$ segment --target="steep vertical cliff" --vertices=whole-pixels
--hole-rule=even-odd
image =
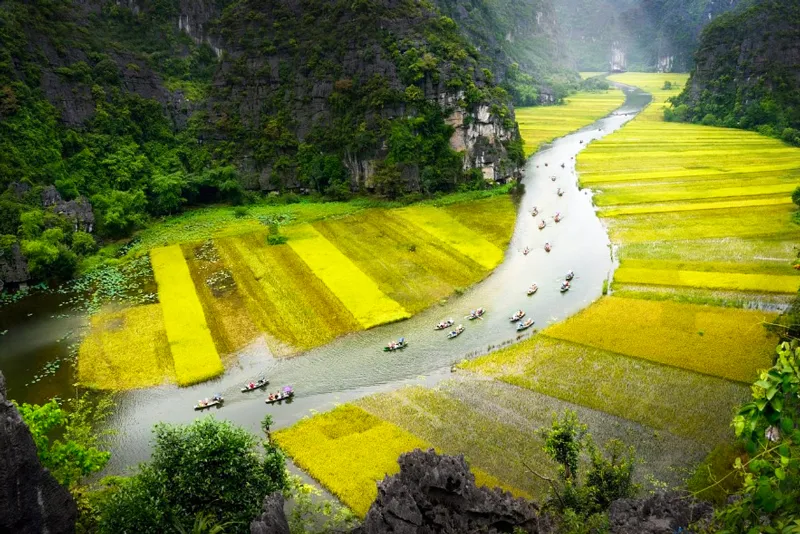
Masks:
[[[76,506],[71,496],[39,462],[36,447],[32,437],[15,406],[6,399],[5,379],[0,372],[0,524],[0,532],[19,534],[67,534],[75,531],[75,522],[77,515]]]

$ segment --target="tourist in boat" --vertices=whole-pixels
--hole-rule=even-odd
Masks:
[[[567,273],[566,277],[567,281],[571,280],[574,276],[574,272],[571,270],[570,269]]]

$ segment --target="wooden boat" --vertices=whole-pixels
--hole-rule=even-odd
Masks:
[[[562,168],[565,168],[565,164],[563,162],[561,165]]]
[[[397,342],[393,342],[389,344],[385,347],[383,349],[384,352],[389,352],[394,351],[405,348],[409,345],[404,338],[400,338]]]
[[[560,290],[562,293],[567,292],[570,288],[571,287],[569,282],[568,281],[564,281],[566,282],[562,283]]]
[[[530,249],[529,247],[525,247],[525,249],[523,251],[523,255],[528,255],[530,251]]]
[[[541,230],[545,228],[546,226],[546,222],[543,220],[542,219],[538,225],[538,228]]]
[[[449,338],[447,339],[452,339],[460,335],[465,329],[464,325],[459,325],[456,329],[448,333],[447,337]]]
[[[517,311],[514,315],[510,317],[510,321],[512,322],[516,322],[523,318],[526,314],[527,313],[522,310]]]
[[[534,320],[529,318],[524,322],[520,322],[517,326],[516,330],[518,331],[522,331],[534,325]]]
[[[535,217],[538,215],[538,209],[535,205],[531,211],[532,216]]]
[[[538,286],[535,284],[533,284],[527,291],[527,295],[529,296],[535,294],[538,290]]]
[[[563,196],[564,192],[560,187],[557,191],[557,195],[560,197],[561,196]]]
[[[557,223],[561,221],[562,215],[559,213],[557,213],[554,217],[554,221]]]
[[[556,181],[557,177],[555,176],[551,176],[551,181],[554,181],[552,182]]]
[[[294,390],[289,389],[288,391],[284,391],[280,393],[272,398],[267,398],[265,401],[266,404],[272,404],[288,400],[294,397]]]
[[[566,275],[565,279],[567,280],[565,281],[571,281],[574,277],[574,273],[571,271],[569,271]]]
[[[481,318],[485,313],[485,309],[483,308],[479,308],[476,310],[472,310],[468,316],[466,317],[470,320],[473,320]]]
[[[448,328],[454,324],[454,320],[451,318],[437,324],[435,327],[435,330],[442,330]]]
[[[549,243],[546,243],[544,247],[544,248],[546,252],[550,252],[552,247]]]
[[[201,401],[196,405],[194,406],[194,410],[203,410],[215,406],[224,404],[224,398],[221,396],[214,396],[211,400],[207,401]]]
[[[252,391],[266,387],[269,383],[269,381],[265,379],[260,379],[253,383],[252,387],[248,384],[240,390],[242,393]]]

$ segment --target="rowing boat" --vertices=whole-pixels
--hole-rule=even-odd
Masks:
[[[435,330],[442,330],[448,328],[454,324],[454,320],[451,318],[444,321],[443,321],[439,323],[435,326]]]
[[[397,343],[391,343],[382,349],[385,352],[389,352],[394,351],[408,347],[408,343],[402,337]]]
[[[198,411],[213,407],[213,406],[222,405],[224,401],[224,398],[220,396],[209,401],[204,403],[202,402],[194,406],[194,410]]]
[[[261,379],[254,383],[251,388],[249,384],[239,390],[244,393],[245,392],[253,391],[259,389],[266,387],[269,383],[269,381],[265,379]]]
[[[524,322],[520,322],[517,326],[516,330],[518,331],[522,331],[530,327],[534,324],[533,320],[529,318]]]
[[[447,339],[452,339],[456,337],[462,333],[465,329],[462,325],[459,325],[456,330],[454,330],[448,333],[447,337],[449,338]]]

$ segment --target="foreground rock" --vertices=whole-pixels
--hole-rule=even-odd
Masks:
[[[251,534],[290,534],[290,529],[284,511],[284,500],[283,496],[280,492],[276,492],[264,498],[263,511],[261,516],[252,522],[250,528]]]
[[[713,507],[708,503],[695,501],[686,498],[677,492],[669,492],[654,495],[645,499],[621,499],[612,503],[609,512],[609,517],[612,534],[672,534],[679,531],[690,534],[689,525],[709,522],[713,515]]]
[[[39,462],[35,445],[32,437],[15,406],[6,399],[5,378],[0,374],[0,524],[0,531],[18,534],[40,533],[57,534],[74,532],[77,513],[76,506],[71,496]]]
[[[426,452],[416,450],[399,457],[400,471],[397,475],[385,478],[379,485],[377,498],[368,512],[363,526],[353,532],[358,534],[419,533],[457,533],[461,534],[478,533],[512,532],[516,528],[531,533],[547,532],[540,524],[538,509],[534,504],[497,489],[491,489],[476,486],[475,479],[463,457],[441,456],[430,450]]]

